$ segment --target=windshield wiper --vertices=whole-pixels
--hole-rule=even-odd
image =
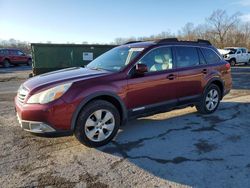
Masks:
[[[104,70],[98,67],[85,67],[93,70],[99,70],[97,71]]]

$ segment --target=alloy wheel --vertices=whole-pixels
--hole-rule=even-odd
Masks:
[[[89,139],[94,142],[99,142],[103,141],[109,137],[112,133],[115,127],[115,119],[113,114],[108,110],[104,109],[100,109],[91,114],[87,119],[86,123],[85,124],[85,133],[88,138]]]
[[[217,107],[219,100],[219,95],[217,90],[215,89],[213,89],[209,91],[206,97],[205,103],[206,101],[206,106],[207,110],[212,111]]]

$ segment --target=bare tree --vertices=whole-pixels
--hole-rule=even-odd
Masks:
[[[209,27],[210,27],[208,32],[215,37],[214,38],[214,39],[218,46],[222,48],[223,46],[224,48],[225,39],[229,31],[235,27],[236,27],[239,20],[240,13],[236,13],[230,16],[229,17],[225,10],[215,10],[209,18],[207,18],[207,23]]]
[[[197,38],[196,31],[195,33],[195,28],[193,23],[188,22],[182,29],[183,30],[179,31],[179,35],[178,35],[180,39],[191,41]]]

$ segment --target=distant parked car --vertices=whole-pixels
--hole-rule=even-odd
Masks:
[[[25,64],[29,66],[32,64],[32,60],[31,56],[25,54],[25,53],[18,49],[6,49],[0,48],[0,65],[3,65],[5,67],[9,67],[10,65],[14,65],[16,66],[20,64]]]
[[[223,55],[224,59],[230,63],[231,65],[232,66],[233,66],[239,63],[244,63],[246,64],[250,63],[250,53],[249,55],[248,49],[240,47],[226,47],[228,48],[223,49],[228,51],[228,53],[224,54]]]

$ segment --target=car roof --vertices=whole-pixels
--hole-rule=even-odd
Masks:
[[[13,48],[0,48],[0,50],[19,50],[21,49]]]
[[[138,48],[148,48],[154,46],[171,45],[182,45],[193,46],[210,47],[214,48],[213,47],[210,42],[206,40],[202,40],[198,39],[197,41],[179,41],[178,39],[174,38],[166,38],[168,39],[164,39],[153,41],[132,41],[125,44],[121,45],[121,47]]]

